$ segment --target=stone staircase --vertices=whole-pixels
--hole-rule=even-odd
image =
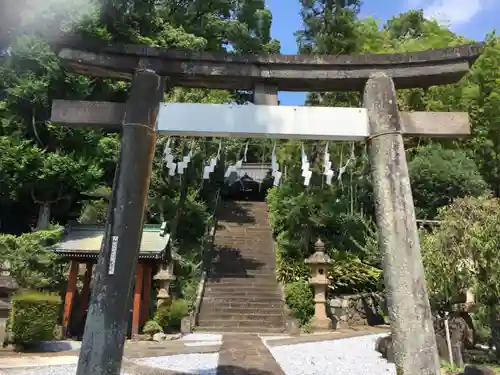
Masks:
[[[226,332],[277,333],[284,332],[285,326],[283,305],[279,288],[275,275],[275,261],[272,236],[267,217],[267,205],[263,202],[235,201],[223,201],[217,213],[217,228],[215,234],[212,267],[207,279],[196,331]]]

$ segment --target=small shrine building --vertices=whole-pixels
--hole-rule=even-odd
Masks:
[[[270,164],[254,163],[243,163],[241,168],[237,172],[235,171],[231,172],[226,178],[226,183],[228,187],[227,193],[230,197],[239,198],[243,195],[259,200],[264,200],[266,191],[273,186],[273,180],[271,175],[272,169]]]
[[[84,225],[76,225],[67,229],[62,241],[53,246],[53,250],[56,254],[70,262],[67,286],[64,300],[63,333],[66,337],[82,336],[87,312],[92,284],[92,279],[100,250],[104,232],[104,226]],[[130,330],[131,337],[138,334],[141,326],[150,318],[153,305],[151,297],[152,293],[152,283],[155,275],[167,258],[167,246],[171,236],[165,232],[160,225],[146,225],[143,230],[134,290],[132,310],[132,324]],[[77,288],[79,278],[82,280],[80,292]]]

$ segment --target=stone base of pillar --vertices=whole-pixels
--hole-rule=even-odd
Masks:
[[[332,328],[332,321],[328,317],[322,318],[313,317],[310,321],[310,327],[312,331],[322,331],[331,330]]]

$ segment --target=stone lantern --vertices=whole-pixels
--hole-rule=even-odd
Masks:
[[[311,276],[309,280],[310,285],[314,288],[315,313],[311,321],[311,328],[316,331],[321,330],[330,330],[332,327],[332,322],[326,313],[326,288],[328,284],[327,266],[332,262],[331,258],[325,253],[325,247],[322,241],[318,239],[315,245],[315,252],[305,260],[305,263],[309,265],[311,270]]]
[[[169,290],[171,281],[175,280],[175,276],[173,271],[173,267],[174,263],[172,259],[168,264],[162,266],[158,273],[154,276],[154,280],[157,280],[160,288],[157,297],[157,305],[158,307],[165,302],[168,302],[171,298]]]
[[[11,299],[12,295],[18,288],[18,284],[10,274],[10,265],[7,261],[0,265],[0,349],[2,348],[7,338],[7,321],[8,321],[11,308]]]

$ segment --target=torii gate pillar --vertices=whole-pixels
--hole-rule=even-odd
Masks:
[[[384,73],[374,73],[365,85],[363,102],[367,110],[371,135],[369,139],[369,151],[371,175],[374,192],[379,244],[383,259],[383,267],[395,360],[399,375],[433,375],[440,374],[440,367],[421,253],[417,226],[404,145],[400,118],[397,103],[396,91],[392,79]]]
[[[164,79],[151,70],[139,69],[135,72],[132,82],[130,95],[126,105],[124,114],[119,157],[114,179],[112,193],[106,227],[96,271],[95,287],[92,293],[76,375],[101,374],[114,374],[120,371],[129,318],[129,311],[132,295],[131,291],[137,266],[149,186],[155,148],[156,132],[156,120],[159,108],[164,92]]]

